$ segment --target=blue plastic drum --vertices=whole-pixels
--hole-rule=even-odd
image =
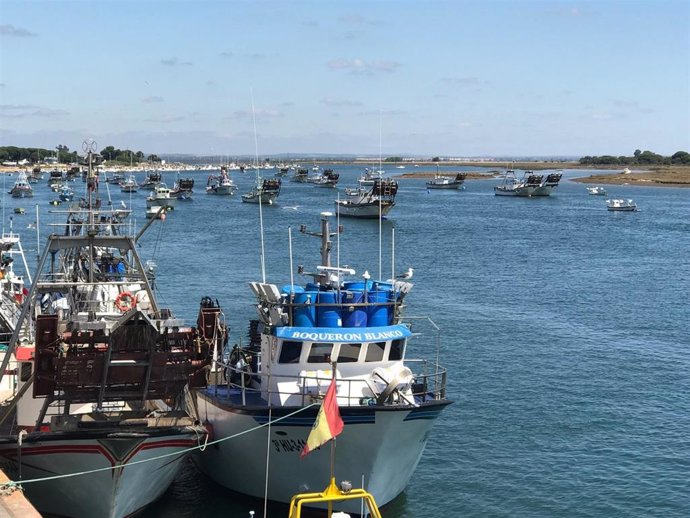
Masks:
[[[317,292],[303,292],[301,293],[295,293],[294,303],[299,306],[294,307],[293,320],[294,326],[299,327],[316,327],[316,309],[315,304],[317,297]]]
[[[332,291],[323,291],[318,293],[318,299],[319,305],[317,308],[317,321],[318,327],[341,327],[342,323],[341,322],[340,307],[338,299],[338,292]]]
[[[366,327],[368,321],[366,307],[364,306],[350,306],[348,305],[361,303],[365,302],[363,291],[345,291],[341,293],[342,305],[343,303],[341,314],[343,327]]]
[[[367,309],[368,326],[373,327],[385,326],[390,325],[392,312],[391,307],[388,303],[389,301],[390,291],[372,291],[367,293],[367,302],[370,304]]]

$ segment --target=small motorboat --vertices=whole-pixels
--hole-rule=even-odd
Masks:
[[[612,211],[634,212],[638,210],[636,203],[631,199],[610,199],[606,200],[607,204],[607,210]]]
[[[463,173],[457,173],[455,177],[450,176],[446,176],[438,174],[431,180],[426,183],[427,189],[451,189],[458,190],[462,188],[465,180],[466,175]]]
[[[599,195],[603,196],[607,194],[606,190],[603,187],[599,186],[594,186],[592,187],[587,187],[587,192],[588,190],[589,195]]]

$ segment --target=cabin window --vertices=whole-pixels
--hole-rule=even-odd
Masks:
[[[22,382],[28,381],[31,376],[32,372],[32,363],[30,362],[22,362],[21,364],[20,379]]]
[[[367,345],[366,357],[365,362],[371,362],[382,361],[384,353],[385,346],[385,342],[374,342]]]
[[[330,363],[333,347],[333,343],[313,343],[311,347],[307,361],[309,363]]]
[[[302,350],[303,343],[296,341],[285,341],[282,343],[281,350],[279,359],[279,363],[299,363]]]
[[[389,360],[392,361],[401,360],[403,356],[403,353],[405,341],[401,339],[392,341],[389,353]]]
[[[361,348],[361,344],[357,343],[341,343],[338,354],[337,361],[341,363],[356,362],[358,361]]]

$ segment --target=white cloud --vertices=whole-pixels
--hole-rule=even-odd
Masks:
[[[336,59],[328,62],[327,66],[332,69],[337,70],[345,70],[355,74],[371,74],[379,72],[392,73],[402,66],[400,63],[392,61],[386,61],[382,60],[370,62],[360,59]]]
[[[35,37],[38,35],[25,29],[15,27],[9,24],[0,25],[0,36],[19,37]]]
[[[166,59],[161,59],[160,63],[166,66],[192,66],[193,64],[192,62],[186,61],[182,61],[178,58],[177,57],[174,57]]]

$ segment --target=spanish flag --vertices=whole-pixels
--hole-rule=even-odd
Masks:
[[[344,424],[340,416],[336,395],[336,383],[332,382],[327,391],[311,431],[308,437],[307,442],[301,452],[300,457],[302,458],[315,449],[318,448],[342,432]]]

